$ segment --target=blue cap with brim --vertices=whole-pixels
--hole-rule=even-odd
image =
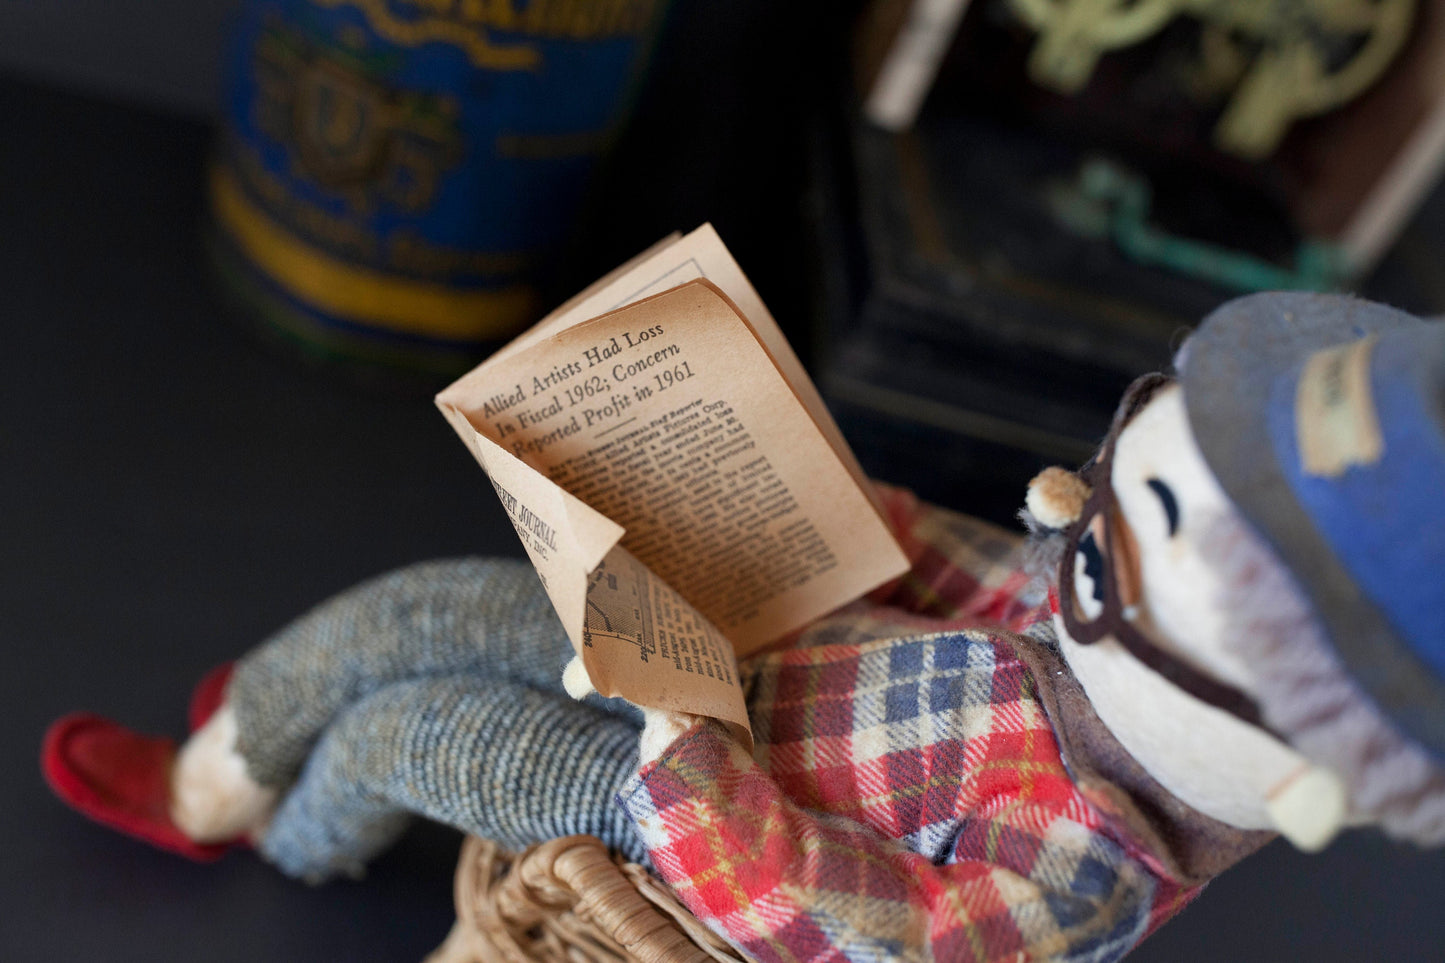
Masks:
[[[1208,465],[1240,512],[1271,545],[1308,596],[1345,668],[1400,731],[1445,761],[1445,324],[1423,321],[1398,310],[1340,295],[1278,293],[1248,296],[1226,304],[1206,318],[1177,358],[1191,429]]]

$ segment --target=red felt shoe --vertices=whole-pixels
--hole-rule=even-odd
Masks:
[[[216,666],[205,675],[193,690],[188,709],[188,723],[191,732],[195,732],[205,724],[220,706],[223,701],[226,686],[235,668],[234,662],[227,662]]]
[[[43,745],[41,763],[46,780],[60,798],[81,813],[102,824],[157,847],[202,862],[216,861],[237,843],[197,844],[178,829],[170,818],[170,780],[177,749],[174,739],[139,735],[93,713],[76,713],[57,720],[47,731]],[[209,672],[193,692],[188,717],[193,732],[219,708],[232,667],[229,663]]]

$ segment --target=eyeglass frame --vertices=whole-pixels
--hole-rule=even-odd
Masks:
[[[1077,474],[1091,489],[1078,518],[1065,528],[1066,547],[1059,564],[1058,581],[1059,613],[1070,639],[1085,647],[1110,637],[1152,671],[1186,693],[1282,740],[1264,721],[1259,704],[1244,691],[1208,675],[1164,649],[1131,621],[1138,608],[1125,603],[1120,583],[1119,565],[1136,561],[1131,550],[1118,551],[1116,530],[1122,523],[1111,477],[1115,448],[1119,434],[1158,391],[1176,382],[1172,376],[1155,372],[1136,379],[1123,394],[1102,448]],[[1076,560],[1082,540],[1092,533],[1096,519],[1102,519],[1102,608],[1096,617],[1084,619],[1074,584]]]

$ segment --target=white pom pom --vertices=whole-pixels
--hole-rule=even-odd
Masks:
[[[568,663],[563,672],[562,679],[564,689],[568,695],[577,700],[581,700],[596,692],[595,688],[581,658],[575,655]]]
[[[1344,825],[1348,810],[1347,794],[1343,783],[1333,771],[1324,767],[1310,765],[1296,772],[1269,793],[1266,805],[1270,818],[1277,830],[1297,848],[1305,852],[1317,852],[1325,848]]]
[[[699,717],[689,714],[663,710],[651,709],[644,707],[643,712],[645,723],[640,737],[639,750],[639,765],[645,765],[661,757],[668,747],[686,732],[698,721]]]
[[[1026,498],[1026,507],[1039,523],[1050,529],[1063,529],[1077,520],[1082,513],[1084,505],[1093,490],[1076,475],[1060,467],[1050,467],[1045,469],[1030,482]]]
[[[236,749],[237,731],[234,709],[224,704],[182,747],[171,775],[171,816],[176,825],[191,839],[202,844],[229,841],[262,828],[268,822],[278,796],[277,790],[259,785],[250,777],[243,758]]]

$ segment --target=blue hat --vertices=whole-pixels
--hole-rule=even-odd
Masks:
[[[1224,305],[1206,318],[1176,359],[1191,428],[1206,461],[1237,509],[1272,546],[1309,598],[1345,668],[1396,727],[1440,759],[1445,759],[1445,323],[1425,322],[1404,312],[1346,296],[1296,293],[1250,295]]]

